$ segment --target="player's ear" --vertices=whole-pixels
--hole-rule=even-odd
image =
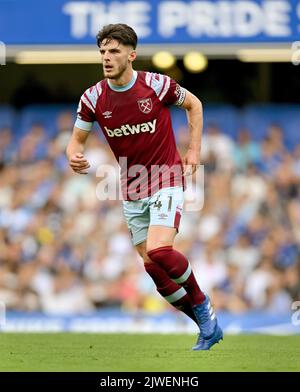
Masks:
[[[130,52],[129,57],[128,59],[130,59],[128,60],[132,62],[136,59],[137,55],[137,54],[135,50],[134,50]]]

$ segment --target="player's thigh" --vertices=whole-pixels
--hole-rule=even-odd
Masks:
[[[124,215],[131,237],[134,247],[146,241],[147,237],[148,229],[150,222],[150,215],[149,211],[148,200],[144,200],[130,201],[123,201],[123,211]]]
[[[150,224],[148,232],[146,249],[149,251],[164,246],[172,246],[178,230],[183,206],[183,191],[181,187],[172,187],[170,188],[163,188],[149,199],[150,213]]]
[[[153,225],[149,227],[147,239],[147,243],[146,248],[147,252],[164,246],[173,246],[174,240],[177,233],[177,230],[174,228],[162,226],[155,226]]]

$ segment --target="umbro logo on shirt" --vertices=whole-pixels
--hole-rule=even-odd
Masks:
[[[105,119],[106,118],[107,120],[107,118],[111,118],[112,116],[112,112],[110,111],[104,111],[106,112],[102,113]]]

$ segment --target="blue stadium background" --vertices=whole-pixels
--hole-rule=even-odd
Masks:
[[[136,318],[145,317],[142,330],[175,331],[183,329],[193,331],[193,326],[185,319],[175,315],[160,299],[131,247],[129,236],[121,218],[120,202],[99,202],[94,195],[98,178],[94,175],[98,163],[114,162],[99,130],[95,131],[86,154],[92,162],[92,171],[89,177],[74,176],[69,169],[64,153],[73,123],[76,105],[33,105],[18,111],[6,106],[1,107],[1,199],[0,225],[1,229],[1,297],[8,309],[19,313],[10,313],[6,328],[14,329],[23,328],[49,330],[57,328],[76,330],[115,330],[120,316],[124,318],[122,330],[136,330]],[[300,112],[298,105],[252,105],[241,110],[228,105],[205,105],[205,126],[203,152],[205,171],[206,196],[204,208],[200,213],[186,213],[181,233],[178,237],[177,246],[189,256],[201,285],[211,294],[227,331],[262,330],[269,326],[269,330],[291,332],[295,330],[290,321],[291,303],[297,300],[299,293],[299,213],[300,145],[298,128]],[[185,113],[179,109],[173,109],[172,116],[180,150],[185,151],[187,139]],[[70,316],[88,316],[84,322]],[[49,316],[43,317],[36,312],[41,312]],[[238,209],[234,208],[231,204],[238,203]],[[164,314],[165,324],[160,323]]]

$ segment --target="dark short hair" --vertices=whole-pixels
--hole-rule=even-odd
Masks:
[[[96,38],[98,47],[100,48],[102,41],[106,39],[106,40],[110,41],[111,40],[115,40],[122,44],[126,46],[131,46],[136,49],[138,39],[136,34],[134,30],[129,26],[125,24],[108,24],[103,27],[98,33]]]

